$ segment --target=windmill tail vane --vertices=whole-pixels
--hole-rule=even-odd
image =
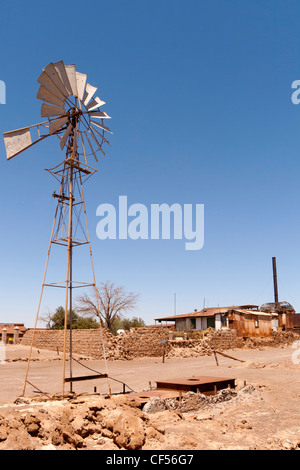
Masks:
[[[57,200],[55,214],[49,246],[46,264],[27,366],[23,394],[28,384],[40,390],[28,380],[29,371],[35,334],[45,287],[63,287],[65,291],[65,307],[63,357],[63,396],[66,382],[70,384],[70,393],[74,382],[91,379],[91,377],[73,377],[72,330],[73,288],[93,288],[99,302],[89,233],[83,189],[83,182],[97,171],[89,164],[91,158],[98,162],[97,154],[99,150],[104,156],[103,144],[110,144],[106,137],[106,133],[113,134],[104,122],[111,117],[99,109],[106,103],[95,95],[97,88],[87,83],[87,75],[77,72],[74,65],[67,65],[60,61],[46,66],[38,79],[40,86],[36,97],[43,102],[41,109],[41,115],[46,121],[19,129],[3,133],[8,161],[39,142],[51,136],[58,136],[60,149],[66,153],[63,162],[48,170],[60,182],[60,189],[58,194],[54,192],[53,197]],[[65,282],[49,282],[47,278],[48,274],[48,264],[53,245],[61,245],[67,247],[67,264]],[[88,282],[84,282],[73,279],[73,248],[82,245],[89,245],[90,257],[92,271],[92,279]],[[97,304],[106,374],[99,374],[98,378],[107,377],[109,392],[111,394],[105,354],[105,349],[101,326],[100,307],[99,303]],[[69,353],[69,377],[66,376],[67,349]],[[67,345],[67,329],[69,329],[69,349]]]

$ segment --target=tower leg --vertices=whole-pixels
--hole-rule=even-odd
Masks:
[[[52,227],[51,236],[48,249],[46,263],[43,278],[42,286],[40,294],[37,312],[33,331],[32,336],[29,355],[28,359],[27,364],[24,383],[22,396],[25,395],[28,376],[34,341],[39,314],[44,290],[46,277],[48,269],[50,255],[53,237],[56,224],[59,206],[60,196],[62,195],[65,170],[64,170],[60,186],[59,196],[56,208],[53,225]]]

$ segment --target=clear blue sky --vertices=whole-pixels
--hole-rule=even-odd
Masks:
[[[204,297],[207,306],[253,303],[261,304],[273,300],[271,256],[277,256],[279,300],[288,300],[300,311],[299,189],[300,175],[300,107],[291,103],[291,83],[300,78],[300,4],[298,0],[180,0],[122,0],[74,2],[26,2],[19,0],[2,4],[0,22],[1,65],[0,78],[7,86],[7,105],[0,105],[0,133],[40,122],[40,102],[36,99],[38,75],[49,62],[75,63],[77,70],[87,74],[89,83],[98,86],[101,98],[107,102],[105,110],[112,118],[110,126],[114,132],[107,158],[99,161],[98,172],[86,185],[86,195],[97,282],[110,280],[140,295],[138,308],[133,314],[141,316],[150,325],[156,317],[174,314],[174,292],[177,300],[176,313],[185,313],[203,307]],[[18,321],[33,326],[41,285],[55,204],[51,194],[58,186],[44,170],[60,162],[63,156],[56,141],[45,141],[7,163],[2,136],[0,146],[1,185],[0,190],[1,233],[0,254],[0,321]],[[102,203],[116,204],[120,195],[127,195],[129,203],[205,204],[205,244],[201,251],[185,251],[183,240],[99,240],[96,236],[96,208]],[[55,293],[47,291],[42,304],[42,312],[64,303],[64,296],[58,288]],[[77,260],[84,281],[90,276],[88,255]],[[63,253],[54,268],[64,262]]]

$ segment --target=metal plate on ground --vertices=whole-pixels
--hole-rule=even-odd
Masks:
[[[193,376],[191,377],[184,377],[176,378],[168,380],[162,380],[156,381],[158,391],[159,390],[188,391],[198,392],[205,394],[211,394],[215,393],[220,390],[227,388],[235,388],[235,378],[227,378],[204,376]]]
[[[133,400],[140,403],[140,404],[144,404],[146,403],[152,398],[156,397],[166,399],[171,398],[169,399],[178,398],[179,396],[178,391],[156,390],[148,390],[150,391],[142,392],[135,392],[127,394],[126,393],[126,397],[130,400]]]

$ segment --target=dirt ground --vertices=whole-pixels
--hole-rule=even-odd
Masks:
[[[117,450],[121,449],[136,450],[226,450],[263,450],[300,449],[300,409],[299,405],[300,391],[300,365],[291,360],[295,349],[288,347],[226,351],[226,353],[244,361],[243,363],[219,356],[219,368],[213,356],[182,358],[166,358],[164,364],[161,358],[143,358],[126,361],[114,361],[106,363],[110,379],[74,383],[74,394],[63,400],[52,396],[62,391],[62,357],[55,352],[35,350],[29,371],[28,380],[53,399],[47,401],[28,384],[24,398],[18,399],[22,394],[28,354],[28,348],[20,345],[6,347],[6,361],[0,365],[0,449],[60,449]],[[154,399],[143,409],[135,402],[129,400],[130,395],[116,395],[109,399],[105,398],[109,385],[114,395],[122,391],[122,384],[117,381],[125,382],[135,393],[155,388],[157,380],[204,375],[236,379],[236,390],[228,390],[213,397],[206,398],[202,395],[190,393],[180,400]],[[105,361],[95,361],[74,356],[81,363],[73,362],[73,375],[90,375],[99,372],[106,373]]]

